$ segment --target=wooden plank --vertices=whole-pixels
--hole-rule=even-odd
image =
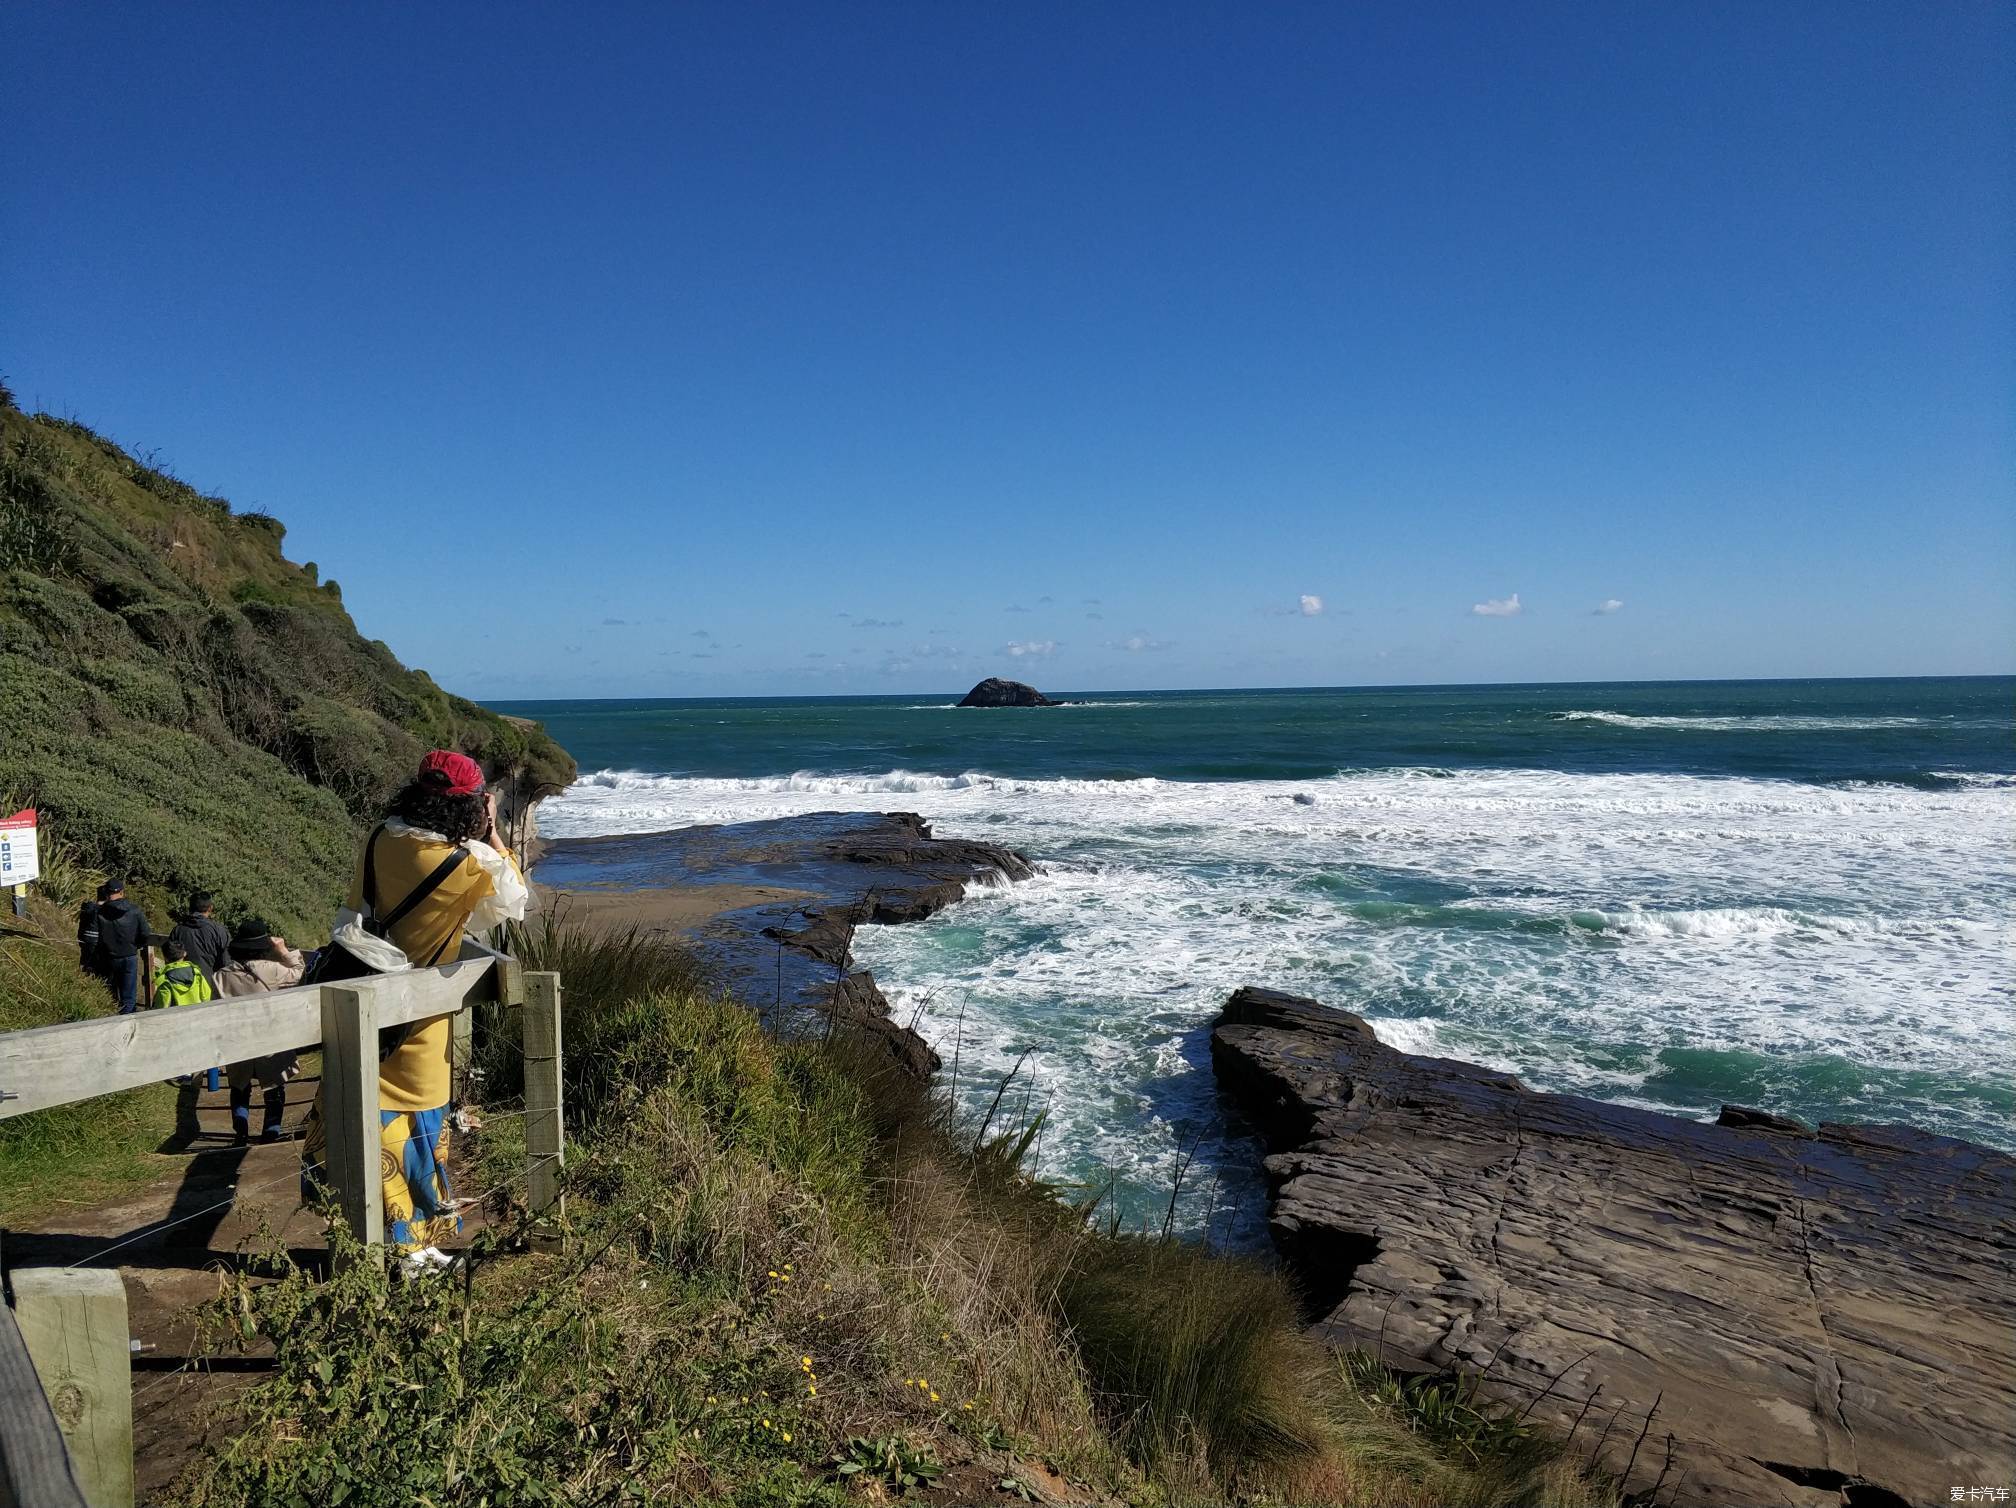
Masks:
[[[472,1005],[463,1007],[453,1022],[451,1046],[451,1098],[458,1104],[481,1098],[481,1089],[470,1082],[475,1058],[476,1011]],[[485,958],[492,961],[495,969],[492,994],[496,1003],[507,1008],[522,1004],[522,966],[519,961],[473,938],[465,938],[460,954],[461,959]]]
[[[561,1071],[562,1053],[562,992],[558,973],[528,971],[524,976],[523,1047],[528,1168],[528,1206],[533,1212],[564,1220],[564,1203],[560,1194],[560,1176],[564,1166],[564,1130]]]
[[[132,1508],[134,1501],[132,1392],[126,1293],[116,1270],[44,1267],[16,1269],[12,1275],[15,1322],[67,1446],[76,1482],[90,1508]]]
[[[323,1076],[321,1110],[326,1136],[324,1175],[334,1193],[336,1206],[353,1234],[368,1247],[382,1243],[384,1234],[378,1058],[380,992],[345,984],[322,987]]]
[[[73,1469],[68,1446],[10,1308],[0,1304],[0,1508],[88,1508]]]
[[[164,1010],[152,1010],[0,1034],[0,1090],[15,1097],[0,1100],[0,1119],[207,1069],[212,1066],[316,1046],[322,1039],[322,1001],[317,987],[309,986]],[[376,998],[381,1025],[395,1025],[454,1012],[469,1002],[496,998],[498,980],[495,956],[483,956],[432,969],[344,982],[348,987],[370,990]]]

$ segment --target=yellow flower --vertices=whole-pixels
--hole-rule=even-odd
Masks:
[[[939,1401],[939,1395],[936,1391],[932,1391],[929,1395],[930,1401],[934,1402],[934,1403]]]
[[[777,1279],[780,1275],[777,1270],[772,1269],[767,1271],[767,1276],[773,1279]]]
[[[809,1355],[801,1356],[801,1368],[809,1371],[812,1368],[813,1360]]]
[[[821,1322],[825,1321],[827,1317],[824,1313],[819,1313],[817,1316],[817,1320]]]
[[[817,1392],[816,1385],[808,1385],[807,1391],[809,1396],[817,1396]]]
[[[973,1410],[975,1406],[972,1401],[966,1401],[961,1405],[962,1409],[968,1411]]]
[[[941,1332],[941,1337],[940,1335],[941,1342],[949,1341],[950,1337],[948,1332]]]
[[[784,1431],[780,1433],[783,1443],[790,1443],[793,1437],[789,1431]]]
[[[770,1421],[766,1418],[761,1421],[761,1427],[768,1429],[772,1427]]]
[[[705,1401],[709,1405],[714,1405],[717,1401],[715,1396],[709,1394]]]

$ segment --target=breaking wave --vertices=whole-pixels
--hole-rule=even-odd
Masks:
[[[1730,732],[1863,731],[1921,726],[1926,719],[1906,716],[1842,717],[1783,715],[1701,716],[1639,715],[1599,710],[1572,710],[1551,715],[1556,722],[1589,722],[1629,728],[1690,731]]]
[[[1026,1049],[1034,1105],[1050,1105],[1043,1154],[1048,1174],[1089,1178],[1108,1170],[1165,1200],[1179,1142],[1206,1132],[1202,1167],[1235,1189],[1251,1149],[1219,1144],[1208,1027],[1232,988],[1263,983],[1353,1009],[1396,1045],[1488,1064],[1542,1087],[1712,1116],[1720,1096],[1826,1119],[1897,1119],[2006,1147],[2016,1038],[2007,1003],[2016,963],[2008,897],[2016,894],[2016,777],[1977,776],[1936,785],[1806,783],[1728,775],[1446,768],[1422,764],[1294,780],[1018,778],[982,771],[797,772],[739,779],[602,769],[540,808],[541,829],[558,837],[776,818],[833,809],[918,811],[945,833],[1008,843],[1041,861],[1036,880],[980,893],[925,925],[864,928],[856,948],[905,1019],[914,1011],[979,1111]]]

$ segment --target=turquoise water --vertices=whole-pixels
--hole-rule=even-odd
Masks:
[[[946,832],[1010,842],[1042,862],[1038,880],[982,895],[924,925],[866,930],[858,952],[946,1055],[960,1051],[963,1093],[981,1103],[1020,1054],[1031,1052],[1034,1104],[1049,1104],[1045,1170],[1069,1178],[1116,1172],[1141,1208],[1152,1204],[1186,1138],[1204,1136],[1197,1178],[1250,1193],[1250,1152],[1216,1135],[1207,1025],[1229,989],[1249,982],[1303,992],[1361,1013],[1394,1045],[1502,1066],[1538,1086],[1700,1115],[1734,1101],[1817,1119],[1897,1120],[2014,1148],[2011,900],[2016,898],[2016,680],[2001,678],[1100,694],[1061,710],[956,710],[950,698],[524,703],[581,761],[584,780],[541,812],[554,835],[627,832],[836,809],[920,810]]]

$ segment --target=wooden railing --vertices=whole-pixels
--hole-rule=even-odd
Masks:
[[[378,1066],[380,1029],[452,1014],[457,1072],[467,1066],[474,1007],[482,1002],[522,1008],[527,1198],[534,1215],[558,1218],[564,1147],[561,1077],[561,989],[558,975],[525,971],[510,957],[470,942],[457,962],[444,966],[0,1034],[0,1120],[246,1060],[320,1047],[322,1055],[321,1113],[327,1142],[322,1175],[346,1224],[374,1254],[384,1242]],[[114,1274],[73,1269],[18,1269],[13,1275],[14,1309],[0,1318],[0,1508],[124,1508],[132,1503],[131,1396],[123,1290]],[[69,1497],[49,1459],[49,1429],[68,1443]]]

